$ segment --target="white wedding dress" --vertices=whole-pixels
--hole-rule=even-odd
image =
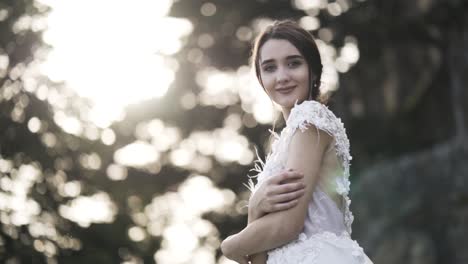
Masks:
[[[349,209],[350,201],[348,194],[350,189],[349,174],[349,168],[351,159],[349,142],[342,122],[324,105],[316,101],[305,101],[300,104],[296,104],[291,111],[285,127],[281,132],[280,136],[274,134],[276,138],[273,143],[271,152],[266,159],[262,169],[256,165],[258,172],[257,178],[258,182],[253,191],[266,179],[270,176],[275,175],[285,169],[289,145],[294,134],[298,129],[302,131],[308,129],[310,124],[325,132],[333,137],[333,141],[325,153],[317,184],[309,204],[303,231],[296,240],[268,252],[267,264],[297,264],[301,263],[314,264],[357,264],[372,263],[365,254],[357,242],[351,239],[351,227],[353,216]]]

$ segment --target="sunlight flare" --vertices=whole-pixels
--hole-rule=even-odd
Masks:
[[[40,68],[42,73],[48,76],[52,81],[63,82],[80,96],[90,99],[94,107],[89,114],[89,120],[103,128],[108,127],[112,122],[124,118],[124,106],[144,100],[164,96],[174,79],[179,63],[169,56],[178,52],[183,46],[183,37],[191,33],[193,26],[187,19],[166,17],[172,4],[173,0],[158,0],[118,1],[102,0],[96,1],[86,0],[76,1],[56,1],[47,3],[52,7],[47,19],[48,28],[43,35],[43,40],[53,48]]]

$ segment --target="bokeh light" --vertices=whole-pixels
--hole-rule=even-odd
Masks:
[[[100,1],[71,1],[63,2],[48,1],[51,11],[47,18],[48,27],[43,36],[45,42],[53,47],[40,67],[41,71],[56,82],[63,82],[81,96],[91,99],[93,107],[86,118],[101,128],[107,127],[114,121],[124,118],[124,106],[164,95],[173,81],[178,67],[178,62],[168,56],[178,52],[183,45],[182,38],[192,31],[192,24],[187,19],[166,17],[168,12],[173,3],[172,0],[140,0],[135,2],[102,0]],[[59,124],[72,134],[79,134],[80,130],[75,120],[61,118]],[[110,6],[112,6],[112,12],[108,12]],[[85,20],[82,14],[86,14]]]
[[[33,6],[39,9],[52,8],[47,16],[25,15],[12,22],[12,31],[17,35],[45,31],[40,37],[48,46],[35,46],[32,52],[35,60],[12,65],[6,50],[0,49],[0,77],[8,76],[0,91],[0,101],[12,101],[12,108],[7,113],[12,122],[24,125],[28,134],[36,137],[41,154],[31,158],[20,153],[8,158],[0,158],[0,220],[5,234],[18,241],[25,241],[36,251],[42,253],[51,264],[62,249],[87,250],[80,240],[67,233],[75,223],[80,230],[95,224],[98,230],[104,224],[127,223],[119,232],[138,249],[122,246],[117,251],[122,263],[144,263],[137,250],[145,250],[158,263],[234,263],[218,254],[221,236],[219,228],[207,215],[218,217],[240,217],[246,214],[247,190],[235,192],[216,185],[234,181],[231,175],[244,174],[255,158],[254,146],[251,142],[254,134],[267,129],[281,117],[279,109],[269,98],[260,85],[246,58],[235,65],[225,66],[212,54],[223,45],[226,52],[246,53],[255,36],[274,19],[269,17],[245,19],[236,11],[229,13],[221,2],[212,1],[196,3],[191,7],[194,15],[184,18],[175,11],[177,18],[168,16],[172,8],[183,3],[177,0],[97,1],[88,0],[60,2],[49,0],[35,0]],[[325,0],[291,0],[293,7],[303,11],[297,21],[315,35],[323,59],[324,71],[322,89],[331,91],[339,88],[339,74],[348,72],[360,59],[357,38],[347,35],[341,48],[334,45],[338,32],[319,18],[323,15],[339,17],[350,8],[349,0],[339,0],[329,3]],[[219,30],[207,31],[205,27],[226,14]],[[57,204],[55,211],[42,205],[49,203],[31,197],[46,197]],[[7,9],[0,9],[0,21],[4,21],[11,15]],[[21,228],[27,224],[30,240],[21,235]],[[48,165],[34,160],[42,155],[51,160]],[[206,117],[193,115],[199,111],[203,114],[207,108],[211,111]],[[149,248],[156,241],[161,242],[159,248]],[[46,106],[39,111],[32,111],[37,105]],[[247,181],[247,176],[239,175],[240,181]]]
[[[216,211],[223,212],[233,205],[236,199],[235,194],[230,190],[216,188],[208,177],[200,175],[193,175],[181,184],[176,192],[169,192],[165,194],[154,198],[152,202],[144,208],[149,220],[148,225],[148,232],[154,236],[163,236],[162,247],[154,254],[154,258],[157,263],[193,263],[197,264],[214,263],[216,250],[219,246],[218,231],[214,225],[210,222],[201,218],[203,213],[211,211]]]
[[[88,227],[92,223],[109,223],[113,221],[117,211],[115,204],[111,201],[109,195],[106,193],[97,193],[91,196],[80,196],[74,199],[65,205],[60,205],[59,209],[60,215],[78,224],[83,227]]]

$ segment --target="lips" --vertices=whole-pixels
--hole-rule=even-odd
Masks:
[[[297,85],[292,85],[294,86],[289,86],[277,88],[276,91],[282,94],[287,94],[294,90],[296,86]]]

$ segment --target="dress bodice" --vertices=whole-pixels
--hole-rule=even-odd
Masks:
[[[284,170],[287,162],[289,146],[293,136],[298,129],[302,131],[310,128],[321,130],[332,136],[333,141],[325,152],[316,187],[313,192],[311,201],[309,202],[307,216],[304,225],[304,229],[303,233],[308,237],[321,232],[326,231],[339,235],[343,233],[351,234],[351,226],[353,219],[352,214],[349,209],[350,199],[348,198],[349,188],[349,168],[351,157],[349,150],[349,142],[345,132],[345,129],[340,119],[335,116],[325,105],[315,101],[305,101],[300,104],[296,104],[291,111],[285,127],[281,132],[280,135],[274,134],[275,138],[272,144],[272,148],[264,163],[260,163],[263,167],[257,166],[259,173],[257,176],[257,187],[266,179]]]

